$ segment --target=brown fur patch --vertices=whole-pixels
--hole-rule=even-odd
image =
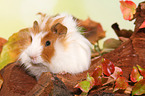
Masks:
[[[43,59],[47,62],[51,63],[51,59],[54,55],[55,51],[54,46],[56,40],[58,36],[57,35],[52,33],[53,32],[49,32],[42,40],[42,42],[41,42],[44,48],[43,47],[42,55],[41,55]],[[49,41],[50,41],[50,45],[48,46],[46,46],[46,42]]]
[[[60,18],[55,20],[52,19],[55,17],[50,17],[45,24],[44,28],[41,30],[44,32],[48,32],[48,34],[42,38],[41,45],[42,43],[43,48],[42,55],[41,55],[44,61],[47,62],[51,63],[51,59],[54,55],[55,54],[55,50],[54,46],[56,45],[54,45],[57,39],[59,39],[62,44],[66,45],[65,43],[66,39],[65,41],[66,38],[65,37],[67,32],[67,28],[63,25],[61,24],[64,18]],[[50,45],[48,46],[46,46],[46,42],[49,41],[50,41]]]
[[[42,32],[49,32],[51,27],[52,18],[50,17],[45,24],[45,26],[42,30],[44,31]]]
[[[50,28],[53,30],[49,30],[48,34],[42,39],[42,42],[41,42],[44,48],[43,47],[42,57],[45,61],[51,63],[51,58],[54,56],[55,50],[54,46],[56,45],[54,45],[57,39],[59,39],[62,44],[65,44],[65,36],[67,32],[67,28],[61,24],[60,23],[55,25],[54,24],[53,28]],[[50,45],[48,46],[46,46],[46,42],[49,41],[50,43]],[[58,32],[53,32],[56,31]]]
[[[37,32],[38,34],[40,30],[38,29],[40,29],[37,21],[34,21],[33,26],[33,33],[37,34]]]

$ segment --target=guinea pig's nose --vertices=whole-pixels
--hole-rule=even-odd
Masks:
[[[30,56],[31,59],[34,60],[38,57],[35,56]]]

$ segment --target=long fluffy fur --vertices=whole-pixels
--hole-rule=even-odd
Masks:
[[[84,71],[88,69],[90,65],[91,52],[90,47],[91,47],[91,43],[84,37],[78,31],[77,23],[76,22],[71,15],[65,14],[61,14],[57,16],[52,19],[55,20],[64,17],[62,24],[68,29],[67,32],[66,37],[67,47],[63,45],[59,39],[57,39],[54,45],[55,51],[54,55],[51,59],[51,63],[46,62],[42,59],[41,55],[43,48],[40,44],[41,39],[45,36],[45,32],[40,32],[39,34],[33,35],[32,33],[32,41],[31,45],[27,47],[28,48],[24,50],[20,56],[19,59],[21,62],[21,63],[25,65],[26,69],[28,69],[32,75],[36,76],[38,79],[42,72],[47,72],[49,71],[54,73],[67,72],[73,74],[79,73]],[[42,29],[43,29],[45,25],[45,24],[49,18],[50,17],[45,17],[47,18],[44,18],[43,22],[39,22],[41,30]],[[39,57],[38,58],[36,61],[31,61],[29,55],[34,54]],[[37,62],[38,64],[38,66],[31,64],[33,62]],[[39,49],[34,49],[37,48]],[[52,22],[53,24],[53,21]]]

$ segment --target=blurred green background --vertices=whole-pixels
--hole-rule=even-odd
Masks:
[[[21,29],[27,27],[31,27],[33,23],[33,21],[38,19],[37,13],[40,12],[46,13],[51,15],[63,12],[66,12],[71,14],[78,18],[85,20],[86,19],[89,17],[93,20],[101,23],[103,27],[103,28],[106,32],[106,39],[109,38],[113,37],[116,38],[116,36],[114,32],[111,27],[112,24],[116,22],[119,24],[121,29],[134,29],[134,21],[131,22],[127,21],[124,20],[122,14],[120,10],[120,5],[119,0],[0,0],[0,37],[6,38],[6,39],[14,33],[19,31]],[[145,0],[131,0],[134,2],[137,4]]]

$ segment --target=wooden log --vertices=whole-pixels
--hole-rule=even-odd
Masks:
[[[4,82],[2,88],[0,92],[0,96],[20,96],[24,95],[30,91],[34,86],[37,82],[35,79],[27,74],[26,73],[17,63],[12,63],[14,64],[10,64],[0,71],[1,74],[4,80]]]
[[[144,31],[140,31],[139,33],[136,33],[135,37],[125,42],[119,47],[113,51],[104,55],[101,57],[97,59],[92,59],[92,63],[89,69],[89,70],[86,71],[82,73],[74,75],[68,74],[56,74],[55,76],[49,73],[42,74],[41,78],[37,82],[33,77],[28,75],[22,67],[20,67],[18,63],[9,64],[9,65],[4,68],[1,72],[2,75],[4,80],[3,86],[0,92],[0,95],[4,95],[9,96],[10,94],[16,96],[24,95],[27,96],[32,96],[32,95],[36,96],[40,95],[41,96],[46,96],[49,94],[56,94],[54,93],[59,92],[57,94],[61,93],[70,94],[67,96],[74,94],[79,94],[80,92],[78,89],[74,88],[75,85],[83,80],[87,79],[86,78],[87,72],[91,75],[97,65],[101,64],[101,58],[106,58],[110,60],[117,66],[121,68],[122,68],[124,77],[129,78],[129,75],[131,72],[133,65],[140,64],[138,65],[144,66],[145,62],[144,57],[145,50],[144,46],[145,40],[145,35]],[[115,94],[110,92],[107,87],[105,90],[96,90],[89,93],[97,95],[100,93],[101,94],[105,94],[102,92],[105,92],[107,94]],[[55,86],[57,85],[58,81],[62,82],[56,88]],[[64,90],[61,92],[57,90],[61,90],[59,89]],[[53,78],[58,78],[58,80],[57,80]],[[56,81],[55,83],[53,82]]]

